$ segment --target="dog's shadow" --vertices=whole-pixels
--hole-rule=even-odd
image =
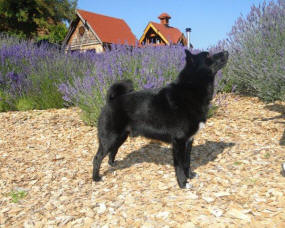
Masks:
[[[265,106],[265,108],[271,111],[278,112],[280,113],[280,115],[273,117],[269,118],[265,118],[261,119],[262,121],[277,120],[277,122],[281,123],[285,125],[285,120],[284,122],[285,116],[285,107],[284,105],[276,104],[272,104],[274,105],[269,105]],[[280,140],[280,145],[285,146],[285,128],[282,136]],[[280,120],[282,121],[279,121]]]
[[[119,170],[125,169],[137,164],[144,163],[154,163],[158,165],[173,165],[172,151],[171,147],[169,148],[163,147],[156,143],[151,143],[145,146],[144,146],[138,150],[132,152],[125,157],[121,160],[116,161],[114,167],[110,167],[103,175],[109,172],[113,172]],[[211,141],[207,141],[204,145],[193,146],[191,156],[191,167],[192,171],[193,171],[200,166],[205,165],[209,162],[215,160],[218,154],[221,154],[227,147],[231,147],[235,145],[234,143],[216,142]]]

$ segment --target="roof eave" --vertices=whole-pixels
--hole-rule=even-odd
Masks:
[[[76,25],[75,27],[73,26],[72,25],[73,23],[76,19],[73,21],[72,21],[69,27],[67,34],[64,39],[62,43],[63,46],[67,44],[74,30],[74,28],[76,28]]]

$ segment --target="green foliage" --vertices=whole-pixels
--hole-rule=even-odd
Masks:
[[[48,87],[47,84],[45,86],[44,84],[41,91],[42,92],[38,94],[33,96],[34,104],[35,102],[35,107],[39,109],[44,109],[59,108],[63,108],[64,106],[64,102],[62,98],[62,94],[57,91],[55,85]],[[45,82],[47,83],[52,84],[51,82]]]
[[[81,110],[81,119],[88,125],[92,126],[96,126],[101,110],[105,102],[105,100],[95,87],[92,90],[92,94],[87,94],[82,91],[82,92],[77,94],[78,98],[78,106]]]
[[[30,98],[21,98],[17,101],[16,105],[16,109],[20,111],[25,111],[34,109],[35,107],[34,101]]]
[[[26,197],[27,193],[27,192],[20,190],[18,191],[12,191],[10,194],[11,200],[13,203],[17,203],[22,199],[25,197]]]
[[[50,41],[58,42],[62,41],[64,36],[67,29],[64,23],[66,21],[70,22],[73,18],[75,14],[75,10],[77,5],[77,0],[8,0],[0,0],[0,31],[10,34],[16,35],[22,38],[35,38],[39,36],[48,36]]]
[[[64,39],[66,35],[68,30],[65,24],[61,23],[60,23],[56,25],[52,25],[48,37],[49,42],[54,43],[61,43]]]
[[[90,126],[96,126],[97,124],[98,118],[100,113],[99,110],[95,110],[95,112],[89,112],[85,110],[82,110],[81,108],[81,112],[80,116],[84,123]]]
[[[46,69],[47,65],[46,67],[43,62],[42,67],[43,72],[42,70],[40,77],[40,82],[39,80],[39,76],[37,75],[30,75],[31,83],[32,83],[32,87],[40,89],[38,90],[40,91],[35,91],[30,93],[29,95],[32,100],[34,105],[33,108],[41,109],[60,108],[64,107],[64,102],[62,98],[62,94],[57,90],[57,83],[61,82],[61,77],[60,72],[56,71],[55,73],[56,77],[52,77],[49,75],[51,72],[50,70]],[[63,67],[62,63],[58,63],[59,67]]]
[[[11,109],[9,104],[7,102],[7,95],[3,92],[0,90],[0,112],[3,112],[7,111]]]
[[[218,108],[218,106],[214,104],[212,104],[208,112],[207,117],[210,118],[214,116],[217,112]]]
[[[264,158],[269,159],[271,155],[270,154],[268,151],[264,156]]]
[[[238,166],[242,164],[243,163],[239,161],[235,161],[237,162],[234,162],[234,165]]]

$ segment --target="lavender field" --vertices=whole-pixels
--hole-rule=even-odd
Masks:
[[[0,88],[1,94],[0,111],[56,108],[60,108],[73,105],[79,106],[84,112],[87,122],[89,118],[96,119],[101,107],[104,103],[104,99],[107,89],[114,81],[122,79],[132,79],[137,89],[147,89],[160,87],[164,85],[175,78],[184,65],[185,58],[184,47],[180,46],[152,47],[151,46],[142,48],[137,47],[131,48],[127,46],[113,46],[111,51],[108,51],[102,54],[98,54],[91,52],[82,53],[78,52],[74,53],[66,53],[63,51],[43,45],[39,47],[28,41],[18,40],[14,38],[2,36],[0,43],[0,56],[1,60],[0,81]]]
[[[175,78],[183,67],[185,55],[184,51],[185,47],[172,45],[160,47],[147,46],[143,48],[122,46],[113,46],[111,50],[99,55],[93,52],[79,53],[66,53],[56,48],[43,45],[39,47],[30,41],[22,40],[2,34],[0,38],[0,111],[59,108],[70,106],[79,106],[83,111],[83,119],[90,124],[94,124],[105,99],[106,90],[114,81],[122,79],[132,79],[137,89],[145,89],[161,87]],[[251,11],[247,17],[241,17],[237,20],[228,37],[209,48],[210,53],[226,49],[230,52],[229,63],[223,71],[218,73],[216,84],[216,92],[229,92],[235,90],[236,92],[248,95],[257,96],[265,101],[285,100],[285,1],[280,0],[276,3],[272,2],[258,6],[252,6]],[[200,50],[191,50],[196,53]]]

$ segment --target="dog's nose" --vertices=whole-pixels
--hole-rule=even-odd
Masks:
[[[227,59],[229,55],[229,52],[228,51],[224,51],[224,55]]]

